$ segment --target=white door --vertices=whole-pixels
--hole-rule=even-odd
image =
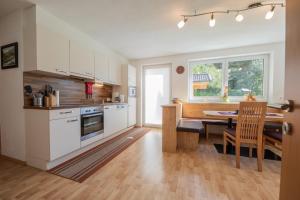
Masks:
[[[145,66],[144,69],[144,74],[143,78],[144,84],[144,99],[143,103],[144,111],[143,117],[144,121],[144,125],[153,126],[162,126],[162,110],[161,106],[170,103],[171,95],[170,83],[171,77],[170,78],[171,72],[171,64],[163,64],[165,65]]]

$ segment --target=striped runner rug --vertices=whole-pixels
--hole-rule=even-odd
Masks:
[[[93,148],[88,151],[81,154],[47,171],[53,174],[81,183],[98,170],[119,154],[136,141],[147,133],[151,129],[141,128],[134,128],[108,141]]]

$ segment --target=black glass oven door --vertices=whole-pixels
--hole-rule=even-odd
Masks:
[[[81,140],[84,140],[99,134],[103,133],[104,125],[103,117],[103,113],[101,112],[99,113],[97,113],[85,115],[82,116],[81,127]]]

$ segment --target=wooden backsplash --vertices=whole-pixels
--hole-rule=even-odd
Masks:
[[[51,75],[47,75],[33,72],[24,72],[23,81],[24,86],[31,85],[32,89],[33,89],[33,93],[39,92],[40,90],[44,90],[46,84],[50,85],[56,90],[60,90],[60,104],[82,104],[97,103],[101,103],[102,99],[106,100],[106,98],[112,98],[112,86],[108,85],[98,86],[99,85],[94,85],[93,99],[86,99],[85,90],[85,85],[84,80],[78,79],[71,77],[59,77]],[[32,105],[32,97],[24,95],[24,106],[28,106]]]

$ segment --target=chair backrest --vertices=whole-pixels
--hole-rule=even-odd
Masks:
[[[256,143],[258,139],[262,141],[262,135],[264,126],[264,122],[267,108],[267,103],[265,102],[240,102],[239,112],[237,126],[236,133],[237,138],[242,142],[252,143]]]

